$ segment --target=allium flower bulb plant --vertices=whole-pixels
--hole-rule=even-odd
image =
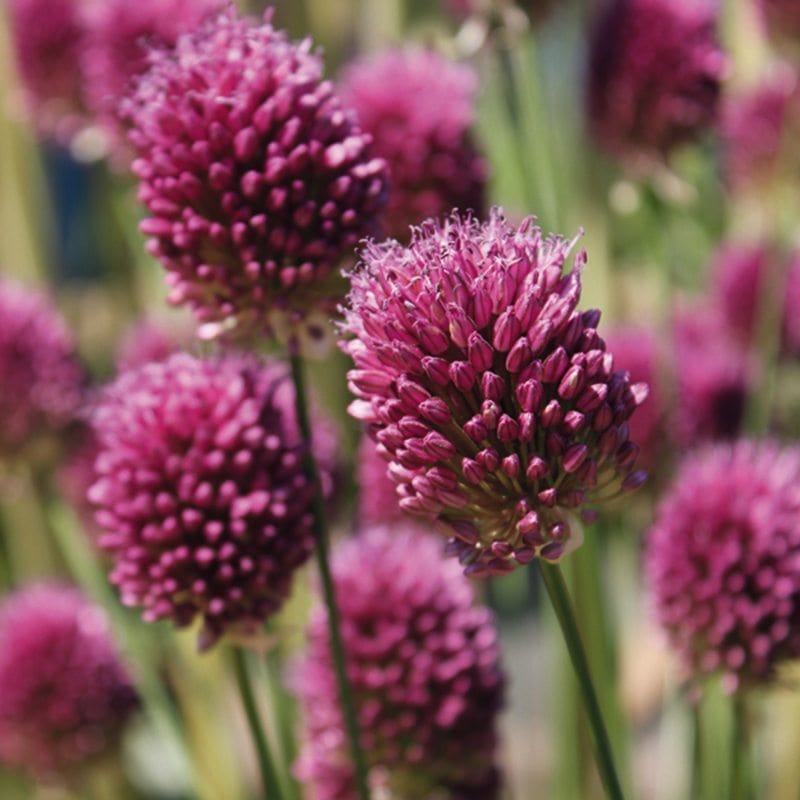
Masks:
[[[772,679],[781,663],[800,657],[800,452],[794,445],[742,440],[735,443],[709,446],[689,456],[659,506],[657,517],[647,539],[645,568],[657,615],[692,680],[698,681],[712,673],[722,673],[725,690],[732,692]]]
[[[369,762],[369,779],[375,795],[407,800],[492,800],[499,796],[496,719],[503,703],[504,681],[499,662],[497,638],[490,611],[474,604],[472,589],[455,562],[444,559],[436,538],[407,528],[366,527],[361,534],[341,544],[334,556],[332,568],[340,606],[348,672],[357,702],[363,742]],[[342,714],[338,705],[325,608],[318,604],[311,617],[308,648],[294,678],[306,721],[306,740],[296,772],[309,785],[312,800],[348,800],[355,796],[353,776],[346,756]]]
[[[75,589],[62,584],[33,584],[6,596],[0,606],[0,763],[42,780],[59,780],[114,748],[138,703],[129,675],[111,638],[108,621],[103,610],[93,605]]]
[[[590,44],[587,93],[589,125],[598,145],[635,166],[640,162],[663,160],[678,146],[694,140],[715,123],[722,80],[726,73],[726,59],[715,39],[716,13],[714,3],[702,0],[609,0],[596,20]]]
[[[148,51],[153,47],[173,47],[181,34],[193,31],[205,18],[223,7],[225,0],[138,0],[132,3],[125,0],[105,0],[86,4],[86,41],[81,53],[81,60],[87,105],[110,138],[109,144],[121,157],[125,150],[125,137],[124,126],[118,115],[119,104],[131,89],[136,77],[146,71],[149,65]]]
[[[312,487],[303,470],[303,448],[291,406],[291,394],[283,368],[245,356],[231,355],[201,359],[180,353],[122,374],[106,392],[93,417],[100,448],[95,468],[98,477],[89,494],[102,532],[98,543],[115,558],[110,580],[117,586],[125,605],[142,606],[145,621],[168,618],[181,627],[201,616],[200,648],[206,648],[227,631],[246,635],[281,606],[289,590],[294,570],[308,559],[313,546]]]
[[[41,134],[66,143],[80,126],[85,113],[83,99],[80,63],[80,56],[84,43],[84,28],[82,18],[82,0],[10,0],[5,4],[17,67],[23,88],[25,105],[33,123]]]
[[[329,82],[322,80],[322,62],[307,40],[296,44],[271,26],[268,13],[262,22],[239,18],[231,10],[205,22],[196,32],[180,37],[174,50],[153,51],[152,64],[123,110],[132,128],[129,137],[138,154],[132,169],[140,181],[139,196],[150,214],[140,227],[149,238],[149,249],[167,269],[171,303],[188,305],[208,335],[234,326],[246,330],[270,327],[289,336],[301,321],[312,319],[315,335],[322,335],[343,288],[337,267],[362,237],[374,231],[386,196],[386,165],[371,154],[371,137],[360,129],[353,115],[342,107]]]
[[[83,398],[84,372],[78,359],[74,340],[66,324],[48,297],[39,290],[0,277],[0,417],[0,460],[14,458],[33,445],[37,439],[60,433],[71,421]]]
[[[349,406],[352,415],[365,422],[389,465],[389,474],[398,485],[402,509],[435,521],[471,575],[506,573],[538,556],[555,561],[579,542],[573,514],[619,490],[639,487],[645,476],[634,468],[639,447],[629,440],[629,417],[648,394],[645,384],[632,384],[627,372],[614,370],[614,361],[597,330],[600,312],[578,310],[585,253],[579,253],[572,269],[563,271],[572,243],[554,235],[546,239],[531,217],[514,229],[495,208],[486,223],[455,213],[443,223],[428,221],[415,231],[408,248],[394,241],[367,245],[351,277],[352,287],[345,310],[343,347],[357,367],[348,374],[350,388],[358,399]]]
[[[483,213],[485,205],[486,164],[471,138],[470,129],[474,120],[477,76],[469,66],[454,63],[431,50],[409,48],[402,50],[393,50],[352,63],[344,72],[341,83],[342,100],[356,111],[360,124],[374,139],[374,151],[388,163],[391,190],[383,221],[386,234],[403,241],[409,239],[411,226],[429,217],[439,218],[455,208]]]

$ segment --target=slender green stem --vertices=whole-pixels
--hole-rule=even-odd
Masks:
[[[543,580],[561,628],[582,694],[595,745],[598,769],[609,798],[613,800],[623,800],[623,794],[615,766],[609,737],[603,719],[596,693],[592,683],[587,659],[578,629],[565,583],[559,567],[540,560],[540,567]]]
[[[317,468],[312,449],[312,441],[302,361],[298,354],[290,352],[289,358],[295,390],[296,412],[299,427],[306,444],[305,469],[314,487],[313,511],[316,542],[315,550],[317,566],[322,584],[324,600],[328,611],[328,620],[331,648],[342,709],[354,767],[359,800],[371,800],[367,779],[367,764],[361,744],[357,714],[346,670],[346,662],[340,627],[340,617],[329,562],[329,551],[327,517]]]
[[[701,714],[700,703],[698,702],[692,706],[692,730],[693,736],[691,758],[691,797],[700,800],[703,795],[703,783],[701,777],[703,758]]]
[[[752,787],[752,779],[748,730],[747,726],[745,698],[736,696],[732,698],[733,708],[732,738],[730,782],[729,789],[731,800],[752,800],[753,796]]]
[[[0,506],[0,590],[10,591],[14,585],[14,574],[13,563],[8,542],[8,533],[3,514],[2,506]]]
[[[256,751],[263,784],[265,800],[283,800],[283,793],[277,770],[270,751],[269,744],[260,716],[247,662],[246,652],[241,647],[233,647],[231,651],[233,668],[247,721]]]

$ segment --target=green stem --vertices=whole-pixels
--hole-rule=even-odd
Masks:
[[[359,726],[353,697],[346,670],[346,662],[340,627],[340,618],[329,561],[329,552],[327,516],[316,464],[314,457],[302,360],[296,352],[290,352],[289,356],[292,378],[294,383],[297,420],[306,445],[305,464],[306,474],[312,482],[314,490],[313,510],[316,545],[315,550],[317,566],[322,584],[324,600],[326,604],[331,648],[344,720],[352,757],[359,800],[371,800],[367,779],[367,764],[360,740]]]
[[[753,796],[751,781],[749,739],[747,727],[745,698],[736,696],[732,698],[733,708],[732,741],[730,781],[729,789],[731,800],[752,800]]]
[[[8,533],[3,514],[2,506],[0,506],[0,590],[5,591],[10,591],[14,586],[14,575],[13,562],[8,541]]]
[[[283,793],[275,764],[273,760],[258,708],[255,694],[251,679],[245,650],[240,647],[233,647],[231,651],[233,668],[248,725],[256,751],[263,784],[265,800],[283,800]]]
[[[558,566],[539,560],[539,564],[543,580],[561,628],[579,685],[582,693],[587,716],[593,736],[596,752],[597,766],[608,796],[612,800],[623,800],[624,797],[616,770],[609,738],[603,719],[596,693],[591,679],[588,662],[580,636],[563,576]]]

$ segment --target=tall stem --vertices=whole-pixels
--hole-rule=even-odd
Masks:
[[[729,789],[732,800],[752,800],[753,795],[748,731],[747,727],[745,697],[735,697],[732,699],[733,707],[732,742],[731,759],[730,785]]]
[[[598,769],[609,798],[613,800],[623,800],[624,797],[616,770],[609,738],[595,690],[591,680],[587,657],[583,647],[565,583],[559,567],[540,560],[540,567],[544,583],[558,619],[582,694],[595,745]]]
[[[367,780],[367,767],[364,752],[361,746],[358,721],[350,684],[347,675],[344,649],[340,629],[340,617],[329,562],[329,550],[327,517],[316,464],[312,450],[312,441],[302,361],[301,357],[295,352],[290,352],[289,356],[292,378],[294,383],[297,421],[306,444],[305,468],[314,488],[313,510],[316,545],[315,549],[317,566],[322,584],[324,600],[326,604],[331,648],[344,720],[352,757],[359,800],[371,800]]]
[[[231,652],[233,668],[247,721],[256,751],[263,784],[265,800],[283,800],[283,794],[275,765],[269,748],[269,744],[262,723],[250,675],[245,650],[240,647],[233,647]]]

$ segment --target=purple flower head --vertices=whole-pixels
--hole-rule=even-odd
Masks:
[[[771,255],[767,246],[726,243],[716,253],[712,266],[712,287],[728,328],[746,346],[751,346],[755,340],[758,310],[765,289],[764,276],[775,270],[775,280],[780,283],[776,293],[783,301],[782,339],[784,351],[800,355],[800,254],[792,254],[790,259],[783,258],[778,254]],[[775,263],[770,262],[771,257],[775,259]]]
[[[469,134],[474,118],[474,97],[478,78],[470,67],[453,63],[431,50],[408,49],[388,51],[376,57],[356,62],[345,70],[342,82],[342,100],[357,112],[360,124],[374,138],[374,151],[388,163],[391,183],[388,205],[383,220],[387,234],[404,241],[410,237],[410,227],[429,217],[438,218],[457,208],[483,214],[486,167]]]
[[[7,596],[0,607],[0,761],[13,768],[22,770],[38,778],[54,778],[76,769],[93,757],[103,754],[116,745],[126,722],[138,704],[130,679],[111,638],[108,622],[102,609],[93,605],[74,588],[53,584],[34,584]]]
[[[662,355],[655,331],[643,325],[631,325],[616,328],[605,335],[607,349],[614,354],[616,368],[628,371],[631,381],[647,384],[650,390],[646,398],[630,421],[630,438],[641,447],[641,463],[649,468],[655,464],[660,456],[659,449],[664,443],[664,425],[665,405],[664,388],[661,384]]]
[[[724,146],[724,172],[728,183],[735,189],[749,187],[758,188],[785,175],[790,162],[798,164],[793,145],[800,130],[800,87],[796,70],[782,64],[760,85],[750,92],[734,97],[727,101],[723,114],[721,130]]]
[[[349,386],[358,399],[350,405],[350,413],[368,424],[370,433],[382,447],[405,511],[434,519],[471,574],[505,573],[539,555],[553,561],[578,542],[570,514],[617,486],[636,488],[645,476],[633,470],[638,448],[629,438],[629,417],[648,394],[645,384],[631,384],[628,373],[614,370],[613,358],[597,332],[599,311],[577,311],[585,252],[578,255],[574,269],[561,274],[572,244],[555,235],[546,239],[530,217],[516,230],[496,208],[486,223],[454,213],[444,224],[429,220],[416,230],[408,248],[394,241],[365,247],[361,265],[354,271],[343,330],[354,338],[341,344],[357,365],[349,374]]]
[[[0,278],[0,399],[0,459],[17,455],[38,436],[59,432],[70,422],[82,399],[84,374],[77,357],[71,333],[50,300],[40,291]]]
[[[408,519],[399,506],[399,498],[396,485],[387,474],[389,455],[385,449],[368,437],[363,437],[358,452],[359,520],[362,525],[386,524]]]
[[[756,367],[747,349],[729,331],[718,309],[714,305],[699,304],[678,310],[673,321],[673,341],[677,392],[676,431],[677,437],[682,446],[690,447],[701,441],[712,439],[733,439],[741,431],[748,395],[756,378]]]
[[[334,555],[333,574],[340,607],[348,674],[355,696],[371,785],[393,797],[453,800],[495,800],[499,795],[499,773],[496,767],[497,730],[496,720],[503,701],[504,684],[492,614],[485,608],[473,604],[473,590],[454,562],[444,559],[436,539],[408,529],[376,527],[342,544]],[[331,655],[325,609],[320,603],[310,619],[308,648],[296,676],[296,688],[306,717],[307,741],[296,769],[299,777],[310,784],[312,800],[349,800],[356,795]]]
[[[11,37],[28,112],[40,133],[66,142],[80,125],[84,113],[79,59],[84,42],[84,30],[81,13],[81,0],[9,0],[7,5]]]
[[[735,438],[741,430],[749,392],[753,388],[757,370],[749,351],[729,331],[719,310],[711,304],[698,304],[677,311],[673,323],[674,368],[677,392],[676,431],[677,440],[682,446],[691,447],[703,440]]]
[[[638,156],[648,160],[665,158],[673,148],[695,139],[715,122],[721,80],[725,72],[726,60],[717,43],[715,35],[716,20],[713,5],[699,0],[612,0],[596,21],[590,47],[588,85],[588,109],[590,128],[599,145],[617,156]]]
[[[167,269],[171,303],[188,305],[200,322],[216,324],[219,329],[271,326],[280,329],[316,310],[333,311],[343,288],[335,267],[365,234],[373,231],[386,197],[386,163],[370,154],[371,137],[361,131],[353,117],[341,107],[330,83],[322,80],[322,62],[307,40],[296,45],[271,26],[268,15],[262,24],[236,17],[231,11],[206,22],[196,32],[180,37],[174,51],[153,51],[149,69],[123,110],[132,127],[129,137],[139,155],[132,168],[140,181],[139,196],[151,214],[140,227],[150,238],[149,248]]]
[[[227,630],[246,633],[281,606],[289,590],[294,570],[307,560],[313,546],[312,489],[302,467],[303,450],[293,411],[286,406],[293,396],[282,368],[237,355],[200,359],[181,353],[123,374],[107,391],[93,418],[101,449],[94,468],[99,478],[90,490],[90,499],[98,508],[96,520],[103,530],[98,543],[115,557],[110,579],[119,588],[124,605],[142,605],[147,622],[166,617],[183,627],[200,614],[204,624],[199,643],[205,649]]]
[[[117,150],[125,150],[125,137],[124,126],[118,115],[119,104],[132,88],[136,77],[145,72],[149,65],[148,51],[153,47],[173,47],[181,34],[194,30],[205,17],[221,9],[225,0],[139,0],[132,2],[125,0],[104,0],[104,2],[89,4],[86,10],[87,24],[86,42],[81,54],[87,104],[110,138],[110,144]]]
[[[713,672],[723,672],[727,689],[732,692],[743,686],[770,679],[780,661],[800,657],[800,496],[797,489],[800,478],[800,450],[796,447],[783,448],[774,442],[741,441],[707,447],[688,457],[660,506],[648,539],[645,566],[657,615],[690,675],[696,679]]]

